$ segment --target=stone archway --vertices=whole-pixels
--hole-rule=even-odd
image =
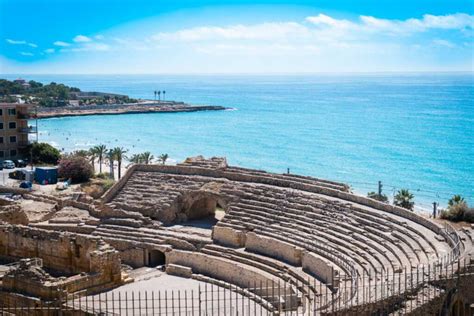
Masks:
[[[162,251],[154,249],[150,250],[148,250],[148,255],[147,262],[146,266],[151,267],[155,267],[160,265],[164,265],[166,262],[165,255]]]
[[[203,196],[194,201],[190,206],[185,212],[186,216],[188,220],[192,220],[204,218],[214,215],[217,205],[217,199],[211,196]]]

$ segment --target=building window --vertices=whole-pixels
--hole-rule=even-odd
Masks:
[[[14,109],[8,109],[8,115],[12,116],[16,115],[16,109],[12,108]]]
[[[16,122],[9,122],[9,129],[16,129]]]
[[[16,136],[10,136],[9,141],[10,139],[10,143],[16,143],[17,141],[17,140]]]
[[[3,114],[3,109],[0,109],[0,116],[4,115]]]
[[[0,150],[0,158],[4,158],[5,157],[4,152],[3,150]]]
[[[4,142],[4,137],[0,137],[0,144],[3,144]]]
[[[17,154],[17,150],[10,150],[10,157],[15,157]]]
[[[4,123],[2,123],[4,122],[0,123],[0,129],[3,129],[4,127]]]

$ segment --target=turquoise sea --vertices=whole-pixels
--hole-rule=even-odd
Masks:
[[[452,194],[462,194],[474,205],[474,75],[470,73],[440,73],[412,74],[271,75],[267,76],[245,75],[224,76],[146,75],[21,75],[25,78],[46,82],[55,81],[78,87],[86,91],[100,91],[120,93],[141,98],[153,98],[153,90],[166,90],[166,98],[196,104],[222,105],[236,109],[231,111],[161,114],[144,114],[47,119],[39,121],[40,141],[47,141],[66,151],[84,148],[101,143],[111,146],[124,146],[131,153],[150,151],[154,154],[168,153],[174,161],[181,161],[186,157],[200,154],[206,156],[226,156],[231,164],[277,172],[286,172],[287,167],[293,172],[351,183],[355,191],[363,194],[376,189],[378,179],[384,184],[384,192],[391,197],[396,189],[409,188],[414,192],[418,206],[429,208],[434,200],[443,205]],[[16,75],[2,76],[13,80]]]

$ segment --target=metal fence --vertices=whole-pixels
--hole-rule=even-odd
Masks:
[[[255,282],[243,288],[220,282],[219,286],[211,283],[203,283],[195,290],[146,291],[124,292],[118,290],[94,295],[85,295],[81,293],[66,296],[58,300],[49,301],[37,300],[25,300],[19,295],[0,308],[0,315],[219,315],[255,315],[372,315],[407,314],[425,307],[435,300],[442,303],[448,294],[464,285],[470,286],[474,272],[474,266],[469,260],[459,260],[443,264],[436,263],[426,268],[422,266],[411,269],[405,268],[400,271],[364,273],[358,278],[358,285],[355,289],[350,275],[342,275],[337,286],[325,284],[313,278],[302,281],[274,282]]]

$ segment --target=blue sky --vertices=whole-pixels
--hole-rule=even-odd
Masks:
[[[171,1],[117,0],[0,0],[0,73],[278,73],[333,72],[414,71],[473,71],[474,29],[474,1],[455,0],[343,1],[331,0],[311,1]]]

